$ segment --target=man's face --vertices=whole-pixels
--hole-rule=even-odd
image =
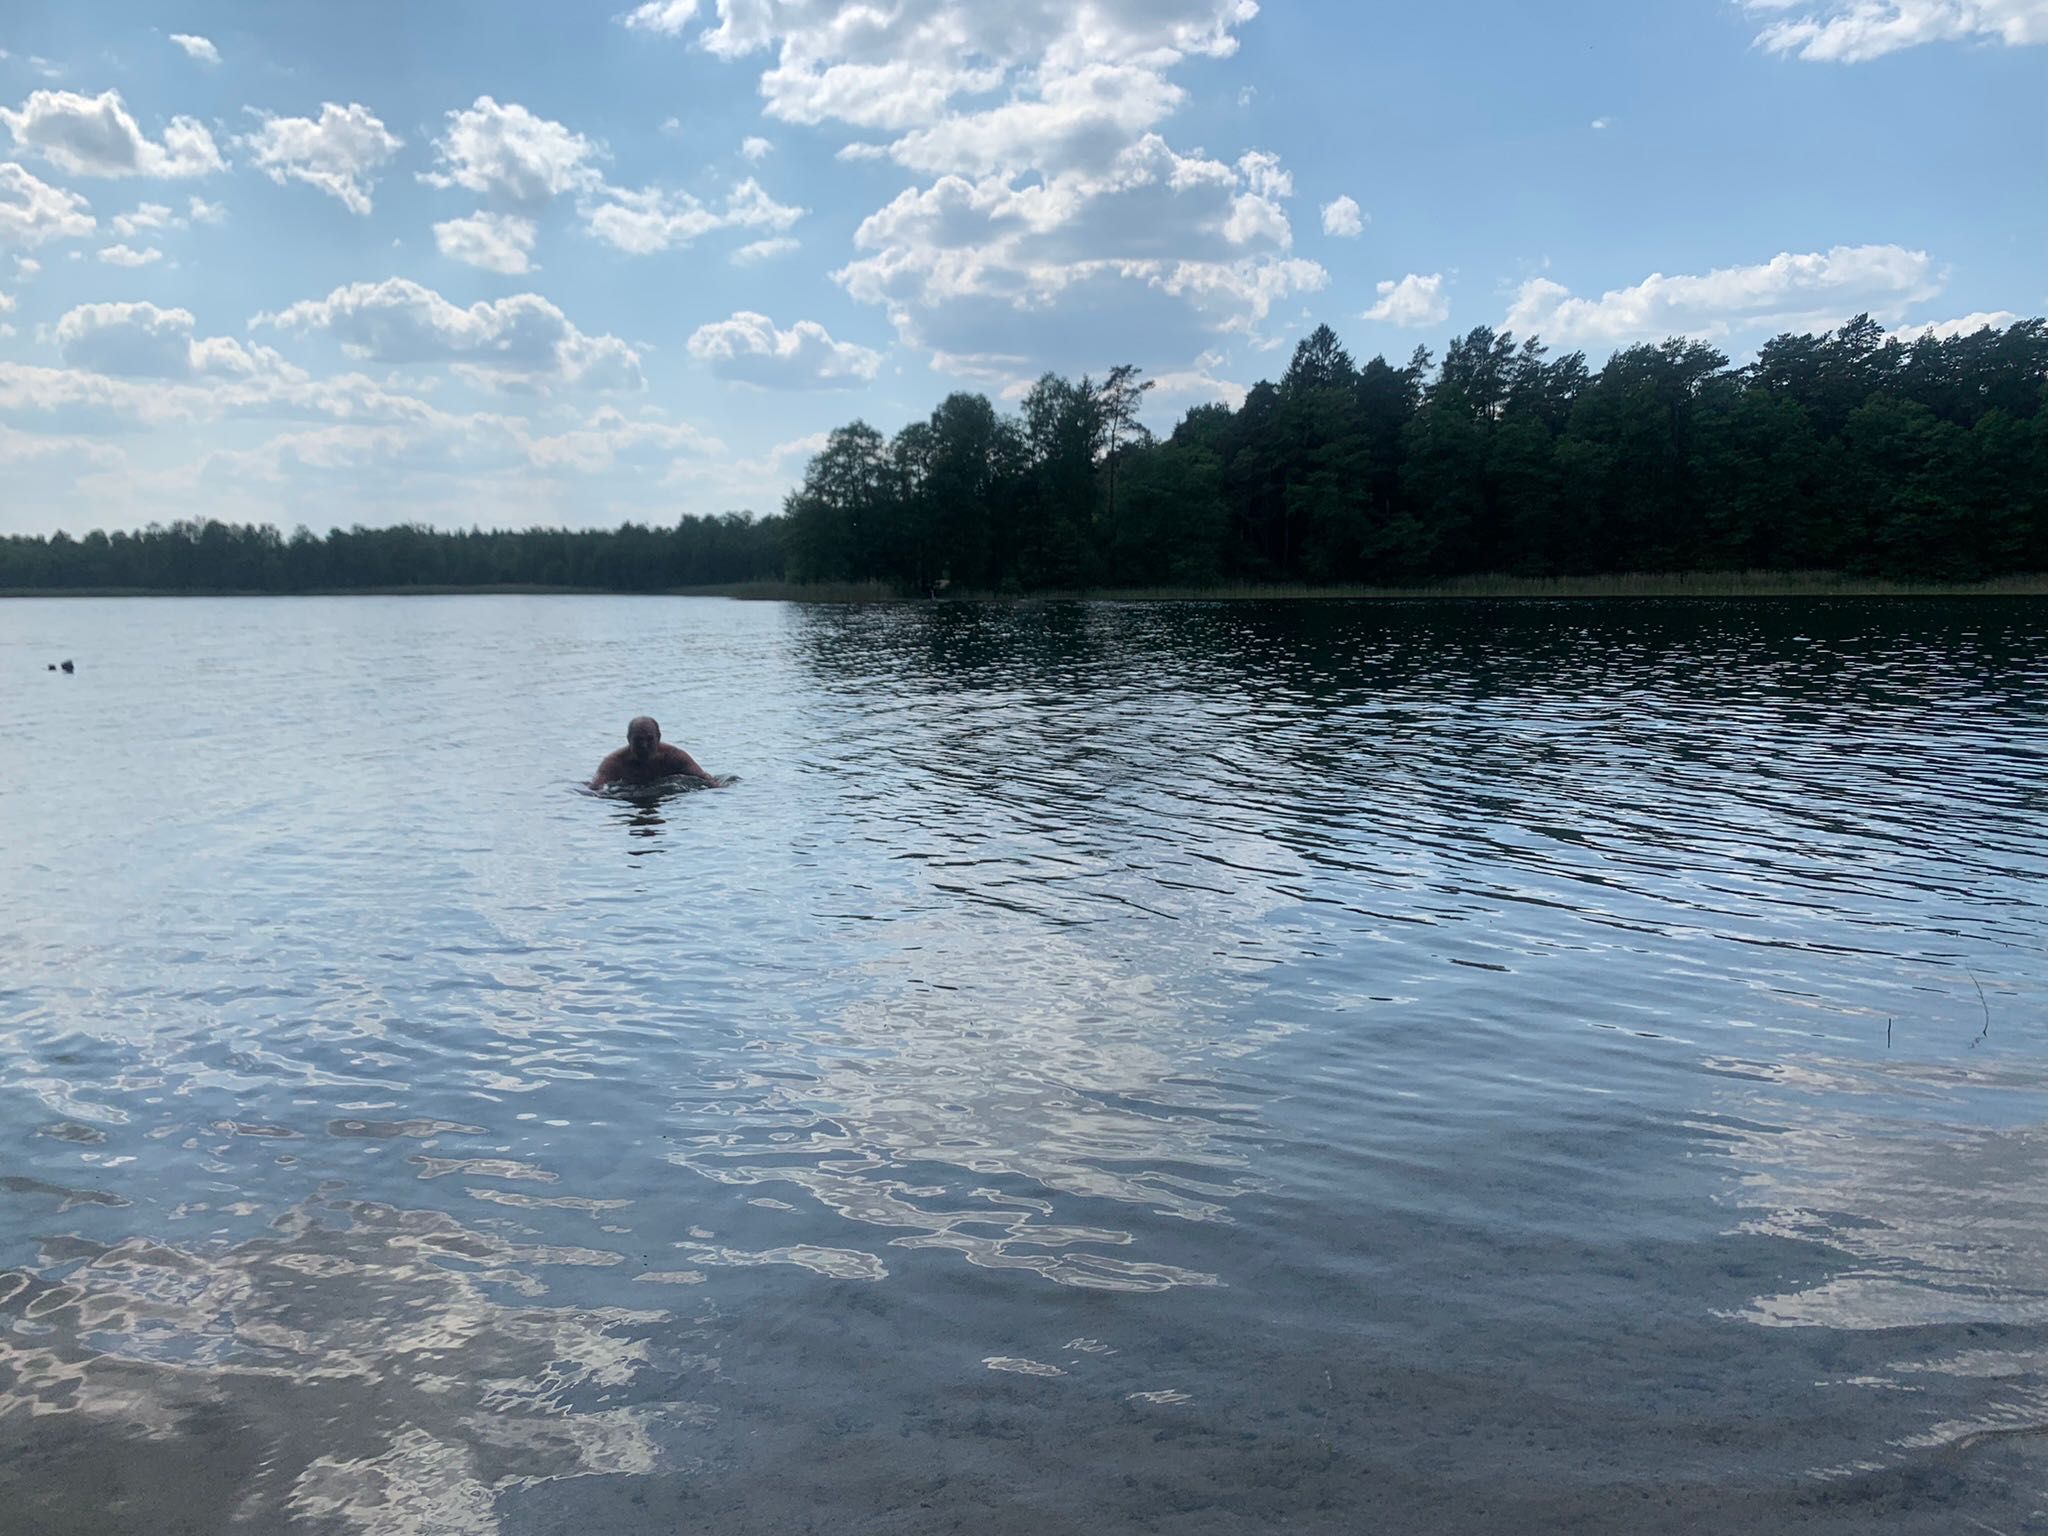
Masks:
[[[628,730],[628,746],[635,758],[643,762],[652,757],[660,739],[659,730],[651,722],[635,721]]]

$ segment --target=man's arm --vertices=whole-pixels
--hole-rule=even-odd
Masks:
[[[621,769],[623,760],[627,754],[622,750],[616,750],[604,758],[589,783],[588,788],[595,790],[601,789],[621,776]]]
[[[712,787],[720,787],[718,780],[703,769],[687,751],[672,744],[665,744],[666,757],[664,765],[674,771],[688,773]]]

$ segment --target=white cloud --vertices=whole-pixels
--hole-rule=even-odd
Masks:
[[[19,279],[25,280],[33,277],[42,270],[41,263],[33,258],[17,255],[15,261],[17,275]]]
[[[622,251],[643,255],[684,247],[706,234],[729,228],[788,230],[807,213],[804,208],[778,203],[751,177],[729,191],[722,209],[713,207],[688,194],[649,189],[638,191],[606,187],[603,200],[585,206],[584,215],[591,233]]]
[[[1377,283],[1379,302],[1365,312],[1362,318],[1391,324],[1403,328],[1418,328],[1440,325],[1448,321],[1451,312],[1444,290],[1443,274],[1420,275],[1411,273],[1398,281],[1388,280]]]
[[[319,119],[264,117],[258,130],[238,141],[271,180],[282,187],[288,179],[303,182],[339,200],[352,213],[365,217],[373,211],[371,195],[378,172],[403,145],[368,108],[354,102],[345,107],[323,102]]]
[[[902,342],[925,350],[938,367],[1006,384],[1049,367],[1100,367],[1106,355],[1161,371],[1188,370],[1221,332],[1250,333],[1278,302],[1328,281],[1320,265],[1290,256],[1292,179],[1277,157],[1256,150],[1235,158],[1176,154],[1156,130],[1189,96],[1172,74],[1190,59],[1226,57],[1237,48],[1236,29],[1258,14],[1253,0],[1029,0],[1007,5],[951,0],[723,0],[696,38],[712,55],[732,59],[772,52],[758,83],[770,119],[861,130],[867,137],[837,148],[840,160],[887,159],[936,179],[875,212],[859,229],[856,258],[834,276],[856,299],[885,308]]]
[[[1341,238],[1355,238],[1363,234],[1366,218],[1360,206],[1353,198],[1345,194],[1322,207],[1322,227],[1325,234]]]
[[[1746,329],[1825,330],[1862,311],[1886,323],[1898,320],[1909,307],[1939,293],[1942,279],[1929,255],[1892,245],[1866,245],[1806,254],[1782,253],[1758,265],[1717,269],[1699,276],[1653,274],[1633,287],[1609,291],[1596,299],[1574,297],[1566,287],[1546,278],[1531,279],[1520,287],[1505,323],[1506,329],[1563,344],[1617,344],[1682,335],[1713,340]]]
[[[220,55],[215,45],[206,37],[188,34],[170,34],[169,41],[178,47],[190,58],[209,65],[217,65],[221,62]]]
[[[740,152],[743,157],[751,162],[759,162],[772,152],[774,146],[768,139],[757,136],[749,136],[742,141]]]
[[[104,263],[129,268],[136,268],[152,264],[162,259],[162,251],[156,248],[134,249],[124,243],[101,249],[98,253],[98,260]]]
[[[728,320],[702,326],[688,340],[690,355],[708,363],[713,373],[723,379],[777,389],[825,389],[849,387],[875,378],[882,356],[872,349],[833,340],[822,324],[801,320],[786,330],[778,329],[766,315],[739,311]]]
[[[10,313],[16,306],[16,301],[13,296],[0,291],[0,314]]]
[[[2021,317],[2012,311],[1974,313],[1946,321],[1902,325],[1894,327],[1892,334],[1903,342],[1910,343],[1923,339],[1946,340],[1972,335],[1984,329],[2003,330],[2018,322]]]
[[[1218,332],[1247,332],[1263,321],[1276,301],[1321,287],[1328,279],[1321,266],[1287,256],[1292,236],[1284,211],[1270,195],[1285,186],[1284,172],[1266,157],[1248,156],[1236,166],[1176,153],[1157,135],[1146,135],[1098,172],[1075,168],[1023,185],[1007,174],[981,178],[943,177],[926,190],[907,190],[861,225],[854,240],[865,254],[834,275],[856,299],[886,307],[903,341],[929,349],[939,367],[993,380],[1012,381],[1048,366],[1096,366],[1109,354],[1161,371],[1186,368]]]
[[[204,377],[245,378],[271,372],[284,379],[295,375],[271,349],[247,349],[231,337],[195,338],[193,314],[181,308],[165,309],[146,303],[92,303],[71,309],[59,320],[53,334],[66,363],[77,370],[119,378],[182,380]]]
[[[1904,49],[1940,42],[1984,41],[2016,46],[2048,44],[2048,0],[1744,0],[1748,10],[1765,13],[1800,12],[1768,24],[1757,38],[1758,45],[1773,53],[1792,54],[1809,61],[1852,63],[1864,62]]]
[[[37,90],[17,109],[0,108],[0,121],[5,123],[18,147],[34,153],[69,174],[98,177],[144,176],[167,179],[198,177],[226,169],[209,130],[194,118],[172,117],[160,143],[148,140],[116,91],[109,90],[94,98],[67,91]]]
[[[1037,3],[1009,5],[964,4],[959,0],[909,0],[884,8],[856,0],[721,0],[718,25],[701,35],[712,53],[731,59],[776,46],[777,62],[762,76],[761,89],[771,116],[812,124],[830,118],[866,127],[901,127],[935,120],[956,96],[993,90],[1013,80],[1027,91],[1088,64],[1139,65],[1163,73],[1188,56],[1224,57],[1236,49],[1233,29],[1258,13],[1253,0],[1097,0],[1087,5]]]
[[[210,225],[222,223],[226,217],[226,210],[223,204],[205,202],[207,201],[195,195],[188,199],[188,212],[191,222]]]
[[[800,247],[800,242],[792,237],[778,236],[750,243],[735,250],[730,258],[734,265],[752,265],[792,253]]]
[[[618,19],[628,30],[640,30],[671,37],[679,35],[696,14],[699,0],[649,0]]]
[[[504,274],[521,274],[531,270],[530,256],[536,241],[535,221],[520,216],[480,212],[470,217],[438,223],[433,226],[437,247],[443,255],[475,267]]]
[[[1590,125],[1591,129],[1595,131],[1604,131],[1611,127],[1612,119],[1607,117],[1601,117],[1593,120]]]
[[[335,289],[325,299],[301,301],[278,314],[257,316],[255,323],[330,334],[350,355],[389,364],[449,363],[467,376],[500,388],[533,390],[562,385],[594,390],[637,391],[645,386],[638,354],[618,337],[584,335],[552,303],[532,292],[461,308],[432,290],[405,279],[391,278],[379,283],[357,283]]]
[[[534,210],[565,194],[593,190],[602,184],[596,163],[602,152],[598,145],[557,122],[539,117],[517,103],[501,105],[488,95],[478,97],[471,108],[449,112],[449,128],[435,146],[441,170],[420,174],[422,182],[442,189],[459,187],[516,208]]]
[[[184,221],[176,216],[168,206],[154,203],[142,203],[129,213],[116,216],[111,222],[111,229],[116,236],[126,239],[141,231],[182,227]]]
[[[13,246],[36,246],[54,239],[87,237],[96,231],[96,222],[84,197],[43,182],[17,163],[0,163],[0,242]]]

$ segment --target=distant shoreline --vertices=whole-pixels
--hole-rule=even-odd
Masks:
[[[1222,585],[1210,587],[1112,587],[1034,592],[946,592],[936,597],[903,595],[879,583],[800,583],[761,581],[638,592],[598,587],[506,584],[376,586],[284,592],[253,590],[96,587],[0,589],[0,599],[81,598],[259,598],[502,595],[692,597],[841,604],[967,601],[1023,603],[1077,601],[1351,601],[1897,597],[1906,598],[2048,597],[2048,573],[2003,577],[1977,583],[1905,583],[1821,573],[1643,573],[1601,576],[1540,578],[1475,576],[1413,586]]]

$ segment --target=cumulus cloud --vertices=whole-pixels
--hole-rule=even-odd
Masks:
[[[247,378],[266,372],[292,376],[276,353],[266,348],[247,349],[230,337],[197,338],[193,314],[181,308],[165,309],[146,303],[92,303],[71,309],[59,321],[53,333],[65,362],[73,368],[118,378],[185,380],[208,377]]]
[[[35,246],[59,238],[82,238],[95,233],[96,221],[84,196],[42,182],[18,163],[0,163],[0,243],[17,247]]]
[[[1794,12],[1768,24],[1757,38],[1758,45],[1773,53],[1790,54],[1809,61],[1861,63],[1904,49],[1940,42],[1984,41],[2016,46],[2048,44],[2048,0],[1745,0],[1747,10],[1766,14]]]
[[[193,118],[172,117],[160,142],[149,140],[114,90],[90,97],[67,91],[37,90],[17,109],[0,108],[0,115],[18,148],[37,155],[68,174],[96,177],[144,176],[163,179],[191,178],[218,172],[226,168],[208,128]]]
[[[941,178],[927,189],[906,191],[859,226],[854,240],[864,255],[834,275],[854,298],[886,307],[905,341],[928,348],[943,367],[995,380],[1032,374],[1041,360],[1069,366],[1109,350],[1165,370],[1192,362],[1216,332],[1249,331],[1284,297],[1321,288],[1328,278],[1319,265],[1288,256],[1292,230],[1275,197],[1285,188],[1284,173],[1265,156],[1246,156],[1236,165],[1176,153],[1158,135],[1146,135],[1097,172],[1076,168],[1027,184],[1007,175]]]
[[[376,174],[403,145],[369,109],[355,102],[345,106],[323,102],[319,119],[265,116],[259,129],[238,142],[251,153],[254,163],[278,186],[295,179],[339,200],[352,214],[370,215]]]
[[[1677,335],[1716,339],[1744,329],[1825,329],[1863,311],[1886,323],[1900,319],[1909,307],[1939,293],[1942,278],[1928,254],[1891,245],[1866,245],[1805,254],[1782,253],[1758,265],[1717,269],[1700,276],[1653,274],[1632,287],[1609,291],[1597,298],[1580,298],[1549,278],[1535,278],[1521,285],[1505,323],[1509,330],[1567,344],[1622,344]]]
[[[772,152],[774,146],[768,139],[757,136],[749,136],[742,141],[740,152],[744,158],[752,162],[759,162]]]
[[[649,0],[618,19],[628,30],[638,30],[671,37],[679,35],[696,15],[699,0]]]
[[[185,221],[179,217],[166,205],[144,202],[128,213],[116,216],[111,222],[112,232],[125,240],[142,231],[157,230],[182,227]]]
[[[448,363],[480,382],[507,389],[537,390],[562,385],[592,390],[637,391],[645,386],[638,353],[617,337],[584,335],[552,303],[532,292],[461,307],[415,282],[393,277],[379,283],[356,283],[336,289],[323,299],[301,301],[278,314],[258,316],[255,323],[328,334],[351,356],[392,364]]]
[[[434,224],[435,241],[441,254],[475,267],[504,274],[521,274],[530,270],[530,255],[536,240],[535,221],[520,216],[480,212],[470,217]]]
[[[1379,302],[1364,312],[1363,318],[1406,328],[1418,328],[1444,324],[1450,317],[1450,307],[1444,292],[1443,274],[1420,275],[1412,273],[1397,281],[1388,280],[1377,283]]]
[[[732,253],[731,260],[735,265],[753,265],[791,253],[800,248],[800,242],[792,237],[780,236],[752,242],[738,248]]]
[[[802,320],[783,331],[766,315],[742,311],[727,320],[702,326],[688,339],[690,355],[708,363],[713,373],[723,379],[776,389],[829,389],[849,387],[875,378],[882,356],[872,349],[834,341],[822,324]]]
[[[99,262],[122,267],[136,268],[152,264],[162,259],[163,253],[157,248],[135,249],[123,243],[102,249],[97,253]]]
[[[188,56],[196,61],[210,65],[217,65],[221,62],[220,55],[215,45],[207,37],[188,34],[171,34],[168,39]]]
[[[1946,340],[1975,334],[1986,329],[2003,330],[2018,322],[2021,317],[2014,312],[1996,311],[1974,313],[1946,321],[1901,325],[1894,328],[1892,334],[1903,342],[1910,343],[1923,339]]]
[[[1189,369],[1220,333],[1251,331],[1278,302],[1328,281],[1320,265],[1290,255],[1292,179],[1277,157],[1255,150],[1234,160],[1174,152],[1156,129],[1188,99],[1172,74],[1188,60],[1232,54],[1238,28],[1258,14],[1253,0],[1092,0],[1088,5],[975,3],[971,0],[724,0],[694,37],[710,54],[732,60],[768,54],[758,85],[769,118],[855,129],[865,137],[839,147],[840,159],[887,159],[931,179],[874,213],[859,229],[856,258],[834,276],[857,299],[886,309],[899,337],[948,370],[1007,384],[1046,368],[1096,366],[1110,353],[1161,371]]]
[[[1338,198],[1322,207],[1322,227],[1325,234],[1341,238],[1354,238],[1361,235],[1365,226],[1366,218],[1359,204],[1347,195]]]
[[[714,231],[733,228],[784,231],[800,220],[808,210],[778,203],[751,177],[731,189],[721,207],[713,207],[686,193],[606,188],[602,199],[585,207],[586,222],[593,235],[630,254],[649,254],[687,246],[695,240]]]
[[[191,222],[201,224],[218,224],[226,219],[226,210],[223,205],[216,203],[211,204],[196,195],[188,199],[188,214]]]
[[[900,128],[937,119],[955,98],[1012,84],[1025,94],[1089,64],[1137,65],[1162,73],[1189,56],[1225,57],[1236,49],[1233,29],[1258,13],[1253,0],[1099,0],[1087,6],[1036,4],[995,6],[963,0],[908,0],[885,9],[851,0],[728,0],[718,6],[719,23],[700,34],[706,49],[731,59],[774,47],[777,61],[762,77],[761,90],[771,115],[804,124],[833,119],[864,127]]]
[[[439,169],[421,174],[421,181],[438,188],[461,188],[514,208],[532,211],[565,194],[589,191],[602,184],[597,162],[602,153],[598,145],[555,121],[539,117],[517,103],[502,105],[487,95],[478,97],[470,108],[449,112],[449,128],[435,144]]]

